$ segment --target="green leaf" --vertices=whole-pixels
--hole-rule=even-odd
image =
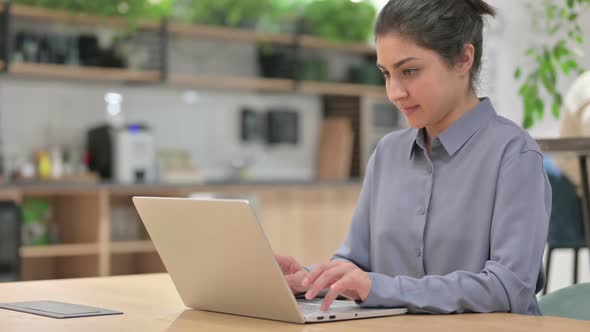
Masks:
[[[522,125],[524,129],[528,129],[532,127],[534,123],[534,121],[533,117],[529,116],[528,116],[525,114],[524,120]]]
[[[517,68],[514,73],[515,80],[516,79],[520,79],[522,73],[521,68]]]
[[[555,119],[559,118],[560,110],[561,109],[561,105],[555,102],[552,105],[552,114]]]
[[[520,87],[518,94],[524,98],[526,95],[528,89],[528,85],[529,84],[525,83]]]
[[[580,35],[576,37],[576,41],[580,44],[583,44],[584,43],[584,39],[582,35]]]
[[[573,8],[574,4],[574,0],[567,0],[567,5],[569,8]]]
[[[579,67],[578,63],[575,60],[571,59],[561,63],[562,72],[563,71],[565,75],[569,75],[569,74],[571,71],[572,70],[578,69]]]
[[[563,18],[567,18],[568,17],[568,13],[566,9],[562,8],[560,12],[560,16]]]
[[[560,93],[556,93],[554,96],[554,102],[558,104],[558,105],[562,105],[563,103],[563,98],[561,94]]]
[[[554,85],[548,73],[545,73],[545,74],[541,76],[541,81],[546,90],[552,94],[553,94],[556,92],[555,87],[555,83]]]
[[[546,10],[546,15],[548,20],[551,20],[555,18],[556,10],[557,12],[558,8],[556,5],[552,4],[548,6]]]
[[[534,108],[536,117],[540,120],[543,118],[544,108],[544,104],[542,100],[538,97],[537,97],[534,102]]]
[[[528,48],[525,53],[525,55],[530,56],[534,55],[535,54],[535,50],[532,48]]]
[[[561,40],[561,41],[557,43],[553,50],[553,56],[558,60],[564,56],[571,54],[571,52],[566,46],[566,42],[565,40]]]

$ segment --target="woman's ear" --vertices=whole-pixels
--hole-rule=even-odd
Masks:
[[[466,75],[470,75],[471,70],[473,66],[475,54],[475,47],[469,43],[465,45],[463,50],[456,65],[460,75],[462,76]]]

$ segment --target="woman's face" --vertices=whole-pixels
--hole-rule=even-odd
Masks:
[[[380,36],[376,40],[377,64],[385,76],[387,95],[389,100],[399,108],[406,118],[410,126],[414,128],[426,128],[430,137],[437,136],[454,122],[458,117],[452,115],[469,96],[469,72],[472,62],[468,54],[462,56],[457,65],[451,66],[447,63],[434,51],[419,46],[411,40],[394,33]]]

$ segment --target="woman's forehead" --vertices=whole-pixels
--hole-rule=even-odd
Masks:
[[[389,34],[376,38],[376,47],[378,63],[384,66],[390,66],[408,58],[419,59],[424,59],[432,57],[432,51],[422,47],[415,43],[412,39],[393,34]]]

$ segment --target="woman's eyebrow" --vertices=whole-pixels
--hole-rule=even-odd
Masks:
[[[404,64],[410,61],[417,60],[422,60],[419,58],[413,57],[409,57],[399,61],[392,66],[396,69],[400,67]],[[385,70],[385,67],[382,65],[378,63],[377,62],[377,66],[382,69]]]

